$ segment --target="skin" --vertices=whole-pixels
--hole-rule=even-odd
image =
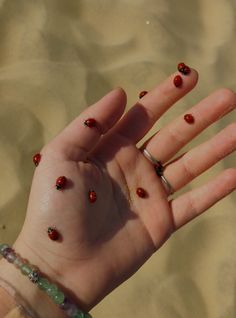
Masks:
[[[23,227],[14,245],[15,250],[32,264],[37,265],[42,273],[47,276],[77,301],[84,310],[89,311],[110,292],[137,271],[163,244],[174,232],[236,189],[236,168],[230,168],[223,171],[216,177],[200,187],[171,199],[160,179],[156,174],[150,161],[146,159],[137,145],[161,116],[196,85],[198,78],[197,72],[191,68],[191,73],[183,78],[183,85],[177,89],[173,84],[173,79],[179,72],[173,74],[141,99],[122,117],[126,103],[126,93],[120,88],[113,90],[95,104],[89,107],[41,150],[42,159],[34,174],[26,217]],[[195,117],[195,124],[189,125],[183,119],[184,114],[175,119],[153,136],[143,145],[154,157],[167,164],[164,173],[175,192],[220,160],[236,149],[236,123],[232,123],[211,139],[173,160],[179,150],[211,124],[227,113],[235,109],[236,103],[236,93],[227,89],[220,89],[210,95],[187,111]],[[38,308],[35,297],[47,297],[38,292],[34,285],[25,278],[10,264],[3,259],[0,263],[0,276],[5,277],[44,318],[50,317],[56,308],[55,304],[49,304],[43,308]],[[61,235],[60,241],[50,241],[47,235],[48,226],[56,227]],[[68,177],[68,183],[65,189],[59,191],[55,189],[55,180],[62,175]],[[96,118],[97,127],[89,128],[82,123],[88,118]],[[97,194],[97,201],[91,204],[88,199],[88,190],[94,190]],[[137,187],[142,187],[148,193],[144,199],[136,195]],[[57,317],[64,317],[60,311]]]

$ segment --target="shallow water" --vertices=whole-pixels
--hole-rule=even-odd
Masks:
[[[139,91],[152,88],[176,70],[176,63],[183,61],[200,71],[200,79],[197,88],[168,111],[152,130],[158,129],[173,118],[182,113],[206,95],[220,87],[236,88],[236,61],[235,56],[236,4],[234,0],[213,1],[209,0],[180,1],[166,0],[120,0],[116,1],[100,0],[46,0],[42,1],[14,0],[0,0],[0,7],[0,157],[1,168],[0,189],[0,241],[12,243],[17,236],[24,221],[28,195],[34,168],[31,162],[32,155],[54,136],[84,108],[94,102],[112,88],[122,86],[128,94],[128,108],[136,101]],[[117,318],[132,317],[185,318],[189,317],[232,318],[236,316],[236,275],[236,237],[235,233],[236,215],[236,195],[235,193],[213,207],[203,216],[186,226],[177,233],[128,281],[111,294],[93,310],[94,317],[110,317]],[[235,166],[235,152],[185,188],[184,191],[199,185],[208,180],[225,168]],[[188,149],[213,135],[236,119],[235,111],[213,125],[186,147]]]

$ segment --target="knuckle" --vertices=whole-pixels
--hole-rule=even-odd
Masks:
[[[174,132],[170,127],[167,126],[167,131],[169,135],[170,140],[170,144],[173,144],[179,146],[177,147],[181,147],[184,146],[185,142],[184,141],[182,136],[181,138],[181,134],[179,134],[175,128]]]
[[[225,180],[231,183],[232,181],[235,185],[236,187],[236,169],[234,168],[227,168],[229,169],[225,170],[224,175]]]
[[[151,108],[145,107],[145,110],[150,122],[153,123],[155,123],[156,119],[156,117],[157,117],[155,113]]]
[[[191,162],[189,162],[188,158],[187,160],[187,156],[183,156],[182,161],[182,165],[183,171],[188,181],[189,181],[193,180],[196,176],[196,175],[192,169],[190,168],[193,166]]]
[[[198,215],[198,211],[196,205],[196,203],[192,195],[189,195],[187,201],[187,207],[190,214],[190,216],[191,214],[193,218],[194,217]]]

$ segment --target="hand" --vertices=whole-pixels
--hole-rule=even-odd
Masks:
[[[143,138],[158,119],[178,100],[194,87],[197,82],[197,72],[192,69],[188,76],[183,76],[183,86],[178,88],[173,85],[174,74],[147,94],[122,117],[126,102],[125,92],[118,88],[108,94],[95,104],[88,108],[47,145],[41,151],[41,161],[35,171],[29,201],[26,219],[20,235],[14,245],[17,252],[34,264],[38,266],[40,270],[73,294],[85,309],[89,310],[112,290],[133,274],[175,231],[234,190],[236,186],[236,168],[229,168],[204,185],[170,200],[161,180],[157,175],[150,161],[146,159],[136,144]],[[208,126],[235,107],[236,103],[236,94],[228,89],[220,89],[203,100],[187,112],[194,116],[195,121],[192,125],[185,122],[182,115],[171,122],[145,143],[145,147],[156,158],[165,164],[169,162],[163,173],[172,186],[175,192],[181,188],[236,148],[236,123],[231,124],[208,141],[187,152],[176,160],[170,162],[180,149]],[[47,230],[50,226],[56,228],[62,237],[59,241],[52,241],[48,238]],[[58,176],[66,176],[68,182],[64,190],[56,190],[55,183]],[[84,121],[89,118],[96,118],[97,126],[90,128],[84,125]],[[89,189],[97,193],[97,200],[92,204],[88,198]],[[135,190],[140,187],[146,191],[146,197],[142,198],[137,195]]]

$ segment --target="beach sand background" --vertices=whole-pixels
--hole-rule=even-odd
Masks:
[[[135,102],[140,91],[150,89],[176,70],[177,63],[183,61],[200,71],[200,79],[197,88],[176,104],[156,124],[151,133],[185,111],[208,94],[220,87],[236,88],[236,0],[230,0],[182,0],[119,0],[115,1],[101,0],[0,0],[0,163],[1,167],[0,188],[0,241],[13,243],[23,224],[34,167],[31,160],[33,154],[52,138],[88,105],[94,102],[114,87],[122,86],[128,94],[128,108]],[[213,207],[206,213],[179,231],[130,279],[103,300],[91,313],[97,318],[154,317],[163,318],[236,318],[236,192]],[[235,152],[183,189],[180,193],[202,184],[226,168],[235,166]],[[184,149],[189,149],[212,136],[236,119],[235,110],[210,127]]]

